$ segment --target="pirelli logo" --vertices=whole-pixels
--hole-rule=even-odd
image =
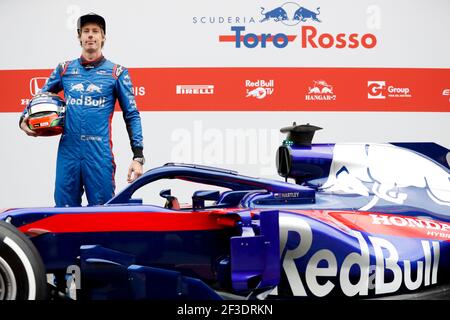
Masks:
[[[210,95],[214,94],[214,85],[177,85],[176,88],[176,94],[179,95]]]

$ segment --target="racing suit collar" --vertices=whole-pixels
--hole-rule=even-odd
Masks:
[[[83,56],[80,56],[79,61],[80,63],[83,67],[88,69],[97,67],[104,63],[106,60],[104,56],[102,54],[100,57],[92,61],[90,61],[86,60]]]

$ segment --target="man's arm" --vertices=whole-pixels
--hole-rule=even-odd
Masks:
[[[143,172],[143,162],[134,161],[137,159],[139,160],[144,158],[143,153],[143,142],[141,120],[140,115],[135,100],[132,83],[127,69],[120,66],[116,66],[116,70],[122,70],[118,76],[116,83],[116,91],[120,106],[123,112],[123,116],[126,126],[130,141],[131,148],[133,153],[133,160],[129,168],[128,175],[128,182],[131,182],[138,178]]]
[[[48,79],[43,87],[39,92],[46,92],[59,93],[63,89],[62,86],[61,75],[65,70],[67,63],[61,63],[55,68]],[[26,106],[20,117],[19,122],[19,126],[27,135],[32,136],[36,136],[36,133],[28,127],[28,119],[27,106]]]

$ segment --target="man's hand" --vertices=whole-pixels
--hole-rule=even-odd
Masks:
[[[133,160],[130,165],[128,172],[127,182],[130,183],[134,181],[138,178],[143,174],[143,166],[142,164],[138,162]]]
[[[38,135],[37,133],[29,128],[27,122],[28,124],[28,116],[26,116],[22,121],[20,125],[20,128],[29,136],[37,137]]]

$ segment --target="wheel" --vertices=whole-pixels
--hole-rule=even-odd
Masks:
[[[37,250],[31,241],[22,233],[13,226],[3,221],[0,221],[0,300],[39,300],[46,299],[47,295],[47,288],[45,268],[41,258]]]

